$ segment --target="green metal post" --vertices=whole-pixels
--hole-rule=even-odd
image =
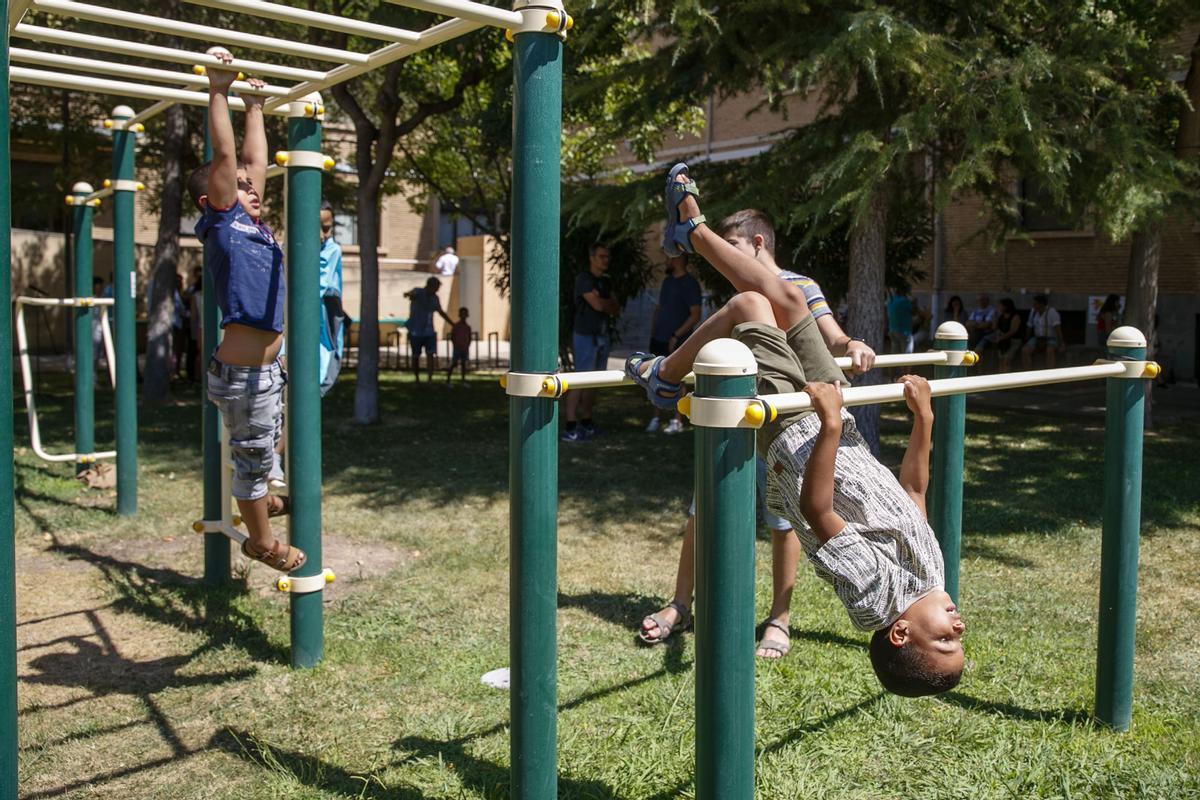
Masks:
[[[137,293],[134,236],[134,199],[136,191],[134,177],[135,133],[123,124],[133,116],[133,110],[126,106],[119,106],[113,110],[113,237],[114,269],[113,273],[116,371],[115,405],[116,411],[117,512],[124,517],[137,512],[137,384],[136,324],[135,313]]]
[[[966,397],[960,394],[933,398],[934,422],[929,513],[929,521],[938,539],[945,566],[945,591],[958,603],[961,545],[964,450]],[[935,337],[935,349],[959,352],[966,351],[968,344],[967,331],[960,323],[947,322],[938,327]],[[934,379],[960,377],[964,368],[956,366],[934,366]]]
[[[556,544],[558,428],[556,403],[552,399],[511,396],[510,401],[510,683],[511,687],[510,796],[519,800],[551,800],[557,797],[556,736],[556,610],[557,598]],[[517,33],[514,38],[514,110],[511,315],[512,323],[511,363],[513,372],[554,373],[558,360],[559,246],[562,71],[562,41],[555,33]]]
[[[287,393],[287,477],[291,507],[289,522],[290,542],[308,555],[305,565],[293,573],[299,577],[322,574],[321,521],[321,412],[319,390],[319,303],[320,204],[322,188],[322,170],[320,166],[302,165],[293,158],[287,169],[286,235],[288,275],[286,345],[289,379]],[[313,667],[323,656],[323,591],[291,594],[291,662],[293,667]],[[321,124],[315,111],[320,105],[319,96],[311,96],[304,102],[292,103],[288,123],[288,139],[290,152],[321,152]],[[305,106],[314,109],[313,116],[306,116]]]
[[[94,450],[94,368],[92,338],[93,310],[91,306],[77,305],[74,309],[75,393],[74,398],[76,471],[77,475],[88,469]],[[72,223],[75,299],[92,298],[93,256],[92,224],[94,208],[84,199],[94,190],[88,183],[76,183],[72,190]]]
[[[199,357],[202,380],[202,459],[203,481],[203,520],[216,521],[222,519],[222,505],[231,501],[222,494],[220,430],[222,424],[218,408],[209,400],[207,363],[218,347],[221,316],[216,297],[212,273],[208,266],[209,251],[206,245],[203,252],[204,267],[202,277],[202,347]],[[204,583],[211,587],[220,587],[228,581],[231,570],[230,543],[223,533],[209,532],[204,535]],[[204,162],[212,160],[212,150],[209,138],[206,111],[205,120]]]
[[[17,800],[18,759],[14,508],[13,407],[11,281],[6,276],[0,283],[0,372],[0,408],[5,410],[0,416],[0,452],[9,454],[0,458],[0,594],[0,800]],[[11,189],[9,80],[9,28],[6,24],[0,32],[0,68],[6,78],[0,82],[0,263],[11,265]],[[0,0],[0,19],[8,21],[9,2]]]
[[[1105,450],[1105,494],[1102,541],[1096,687],[1096,716],[1099,721],[1118,730],[1126,730],[1131,723],[1136,615],[1137,576],[1139,551],[1145,380],[1119,377],[1107,379]],[[1145,359],[1146,339],[1136,328],[1122,327],[1112,332],[1108,340],[1109,358]]]
[[[695,602],[696,800],[752,800],[754,792],[754,645],[755,429],[733,427],[695,427]],[[705,344],[695,360],[696,397],[743,398],[755,396],[757,365],[749,349],[736,340],[724,339]]]

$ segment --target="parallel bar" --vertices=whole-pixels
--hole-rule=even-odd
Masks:
[[[557,501],[558,440],[557,403],[551,398],[509,397],[510,568],[510,796],[518,800],[555,800],[557,796],[556,723]],[[551,372],[558,360],[559,243],[563,49],[561,40],[553,34],[528,33],[515,36],[514,55],[511,320],[512,324],[511,360],[514,371]]]
[[[174,103],[169,101],[158,101],[136,113],[129,121],[131,123],[144,122],[167,110]]]
[[[944,589],[957,604],[958,598],[961,551],[963,480],[966,398],[964,394],[936,396],[933,401],[934,418],[931,481],[929,489],[929,521],[937,537],[944,561]],[[940,327],[934,346],[947,350],[965,351],[967,347],[966,331],[962,331],[962,338],[942,338],[943,331]],[[934,369],[935,381],[961,377],[963,371],[961,367],[939,366]]]
[[[91,305],[77,303],[74,314],[75,387],[74,408],[75,425],[74,446],[76,454],[91,454],[94,449],[94,370],[92,335],[93,313]],[[85,202],[72,206],[72,238],[74,249],[74,283],[77,299],[91,298],[93,271],[93,251],[92,228],[94,207]],[[76,474],[86,471],[89,465],[81,460],[76,463]],[[85,191],[91,187],[85,184],[79,187]],[[84,195],[78,192],[75,199],[81,199]]]
[[[386,0],[393,4],[433,12],[460,19],[500,28],[513,28],[522,24],[522,15],[517,12],[466,0]]]
[[[11,81],[22,83],[71,90],[151,100],[168,100],[195,106],[208,106],[208,94],[166,87],[154,87],[133,83],[19,67],[11,67],[10,72]],[[230,97],[228,102],[230,109],[244,111],[244,103],[240,98]],[[286,111],[277,109],[267,113],[285,115]]]
[[[754,793],[754,654],[755,430],[744,428],[713,428],[696,426],[694,464],[696,509],[695,526],[695,696],[696,708],[695,773],[696,800],[752,800]],[[721,375],[697,374],[697,397],[751,398],[755,391],[754,357],[745,346],[727,339],[706,345],[697,361],[706,364],[720,363],[749,370],[749,374]]]
[[[321,506],[321,420],[319,362],[320,298],[316,290],[320,282],[320,207],[323,171],[318,167],[289,166],[287,170],[287,197],[286,206],[287,288],[286,345],[288,373],[286,429],[288,468],[286,472],[291,509],[288,521],[290,542],[308,555],[306,563],[292,574],[297,577],[322,575]],[[315,667],[323,656],[323,591],[290,594],[291,662],[293,667]],[[321,123],[315,118],[293,117],[288,120],[288,149],[293,152],[304,151],[321,152]]]
[[[1125,374],[1126,368],[1122,363],[1104,363],[1086,366],[993,375],[953,378],[930,381],[933,397],[950,395],[991,391],[1113,377]],[[851,407],[893,402],[903,402],[903,386],[899,384],[886,384],[875,386],[853,387],[843,390],[843,402],[846,407]],[[762,396],[780,413],[811,411],[811,397],[801,392]]]
[[[595,388],[608,388],[635,384],[632,380],[626,377],[623,370],[600,370],[598,371],[568,372],[555,373],[555,377],[560,378],[568,384],[570,389]],[[910,354],[893,354],[877,356],[873,369],[908,366],[943,365],[947,363],[948,355],[944,352],[937,351],[928,353]],[[853,367],[850,357],[840,357],[833,360],[841,370],[848,371]],[[694,374],[689,373],[683,380],[688,383],[693,383],[695,379]]]
[[[267,101],[264,106],[268,112],[286,103],[301,99],[314,92],[318,92],[429,48],[466,34],[483,27],[482,23],[460,20],[452,20],[432,27],[421,33],[419,42],[415,44],[397,43],[380,49],[370,54],[366,64],[346,64],[333,69],[328,73],[294,86],[288,98],[275,98]]]
[[[197,52],[63,30],[36,26],[23,23],[17,25],[12,33],[17,37],[59,45],[96,50],[107,53],[138,57],[188,65],[216,65],[221,63],[215,57],[203,52]],[[259,75],[301,81],[319,81],[325,78],[327,72],[282,66],[270,63],[235,58],[227,67],[252,75]]]
[[[208,7],[228,10],[260,17],[387,41],[413,43],[419,42],[419,33],[339,16],[316,12],[261,0],[184,0],[189,3]]]
[[[34,0],[33,8],[50,13],[124,27],[139,31],[150,31],[228,45],[338,63],[366,63],[365,54],[235,31],[231,29],[190,23],[66,0]]]
[[[206,90],[210,82],[206,76],[180,71],[156,69],[138,65],[95,59],[83,58],[20,48],[11,48],[11,58],[15,61],[39,66],[69,68],[78,71],[129,78],[141,81],[163,82],[196,87]],[[270,96],[288,96],[290,87],[268,85],[258,89],[243,81],[236,81],[231,85],[235,91],[248,92]]]
[[[0,800],[18,800],[18,734],[17,691],[14,494],[12,364],[12,324],[11,279],[0,280],[0,354],[0,407],[5,410],[0,416],[0,453],[10,454],[0,459]],[[0,84],[0,263],[11,266],[11,172],[9,83],[3,80]],[[0,36],[0,69],[8,69],[9,25]],[[9,20],[23,11],[22,2],[10,5],[8,0],[0,0],[0,8]]]
[[[137,510],[138,457],[137,450],[137,371],[135,306],[137,297],[135,247],[135,191],[114,192],[113,211],[113,284],[115,305],[116,355],[116,381],[115,392],[117,472],[117,513],[123,516],[134,515]],[[113,131],[113,185],[120,185],[118,181],[133,181],[135,176],[135,132],[126,128]],[[114,120],[128,119],[126,115],[115,113],[128,108],[114,109]]]
[[[26,296],[18,296],[15,302],[19,305],[29,305],[51,307],[74,307],[83,305],[98,306],[112,306],[116,301],[112,298],[92,298],[88,297],[80,298],[50,298]],[[81,303],[81,299],[87,301]]]
[[[1132,719],[1137,587],[1140,529],[1145,381],[1114,378],[1108,381],[1105,432],[1105,492],[1100,577],[1099,626],[1098,630],[1095,713],[1098,720],[1118,730],[1127,730]],[[1145,358],[1145,347],[1117,347],[1109,345],[1110,357]]]

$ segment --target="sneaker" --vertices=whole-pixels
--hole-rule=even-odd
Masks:
[[[680,420],[673,418],[663,427],[663,432],[666,434],[676,434],[684,432],[684,426]]]
[[[646,432],[651,433],[658,431],[660,427],[660,419],[656,416],[651,419],[649,423],[645,429]]]
[[[559,439],[564,442],[583,442],[588,438],[581,427],[576,427],[575,429],[569,430],[564,430]]]
[[[593,424],[581,424],[579,428],[582,433],[584,439],[592,439],[601,435],[601,432],[599,428]]]

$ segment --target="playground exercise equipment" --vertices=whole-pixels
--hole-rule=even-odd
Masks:
[[[208,52],[72,31],[67,22],[82,19],[133,31],[153,31],[222,45],[304,58],[303,68],[236,57],[228,68],[281,81],[265,88],[265,112],[287,117],[287,258],[292,286],[317,285],[321,172],[329,162],[320,152],[322,106],[319,91],[487,26],[503,29],[515,43],[514,200],[521,221],[514,230],[515,274],[540,275],[556,264],[561,126],[562,40],[573,22],[559,0],[514,0],[511,10],[463,0],[387,0],[451,18],[416,31],[374,25],[261,0],[186,0],[191,3],[379,40],[376,49],[336,49],[129,12],[71,0],[0,0],[6,26],[0,57],[5,73],[0,129],[0,256],[10,256],[9,82],[14,82],[152,101],[139,111],[119,106],[109,124],[114,143],[114,216],[118,509],[123,515],[136,512],[136,378],[133,353],[133,244],[134,138],[146,121],[176,103],[207,106],[204,69],[221,63]],[[312,666],[322,657],[321,592],[311,579],[322,575],[320,537],[320,425],[317,368],[318,299],[315,292],[288,293],[289,418],[305,421],[288,429],[291,539],[309,555],[306,565],[290,577],[293,666]],[[524,691],[536,692],[537,712],[513,721],[513,796],[521,798],[552,798],[556,794],[553,673],[529,681],[534,672],[525,671],[514,682],[514,709],[525,708]],[[16,798],[15,600],[11,500],[2,523],[0,554],[0,800]],[[204,403],[204,521],[222,520],[221,456],[216,408]],[[227,581],[229,573],[229,529],[205,532],[205,581],[211,584]],[[205,356],[215,351],[218,320],[212,285],[206,270],[203,316]],[[87,56],[9,51],[9,37],[93,52]],[[112,58],[123,56],[179,65],[189,70],[174,76],[135,65],[114,66]],[[10,347],[10,289],[5,281],[0,306],[0,348]],[[515,552],[543,548],[550,528],[540,536],[515,535]],[[11,363],[0,361],[0,402],[11,402]],[[0,467],[0,495],[13,497],[12,463]],[[534,303],[555,317],[556,288]],[[12,444],[11,417],[0,423],[0,449]],[[517,626],[540,638],[547,620],[544,614],[534,627]],[[55,18],[47,24],[25,22],[28,12]],[[551,596],[549,654],[553,658],[553,600]],[[327,70],[307,66],[310,60],[331,63]],[[229,107],[238,111],[244,104],[232,97]],[[526,606],[516,598],[514,616]],[[29,66],[10,66],[10,57]],[[522,286],[513,296],[528,297]]]
[[[804,413],[812,408],[807,393],[756,396],[757,366],[749,349],[733,339],[720,339],[702,347],[694,366],[695,391],[678,404],[695,426],[696,568],[696,797],[700,800],[751,800],[754,789],[754,619],[755,431],[781,413]],[[1107,384],[1104,509],[1095,698],[1095,718],[1114,729],[1125,730],[1131,719],[1145,381],[1159,374],[1158,364],[1145,360],[1145,338],[1134,327],[1117,328],[1108,339],[1109,358],[1088,366],[966,377],[961,371],[978,360],[967,348],[967,330],[952,321],[937,328],[934,353],[878,357],[876,367],[934,364],[936,377],[930,382],[935,409],[929,515],[945,559],[947,592],[958,601],[966,394],[1103,378]],[[555,448],[555,412],[550,402],[568,388],[625,385],[624,375],[615,371],[557,374],[510,371],[503,381],[513,409],[510,473],[514,512],[552,529],[555,516],[555,459],[545,454]],[[513,591],[550,599],[545,605],[552,608],[555,591],[552,551],[535,576],[513,554]],[[844,389],[846,407],[903,401],[903,386],[892,384]],[[512,670],[514,677],[545,652],[517,650],[514,642]],[[534,481],[542,507],[534,507],[528,490],[517,506],[517,486]],[[541,364],[553,364],[551,353],[539,353]],[[530,622],[513,614],[513,627]],[[553,638],[553,616],[544,633]]]

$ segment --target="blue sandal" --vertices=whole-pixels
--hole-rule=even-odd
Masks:
[[[690,233],[701,224],[706,222],[706,217],[702,214],[694,218],[680,220],[678,207],[687,193],[699,198],[700,194],[697,185],[691,178],[679,183],[676,179],[680,174],[687,175],[689,169],[685,163],[677,163],[668,174],[664,197],[667,214],[667,223],[663,234],[662,249],[669,257],[695,252],[690,242]]]
[[[627,357],[625,364],[625,372],[627,376],[646,391],[649,399],[654,406],[665,409],[674,409],[678,400],[683,396],[684,390],[682,384],[666,382],[659,377],[658,373],[663,357],[641,352],[636,352]],[[649,361],[653,363],[643,376],[642,368]]]

